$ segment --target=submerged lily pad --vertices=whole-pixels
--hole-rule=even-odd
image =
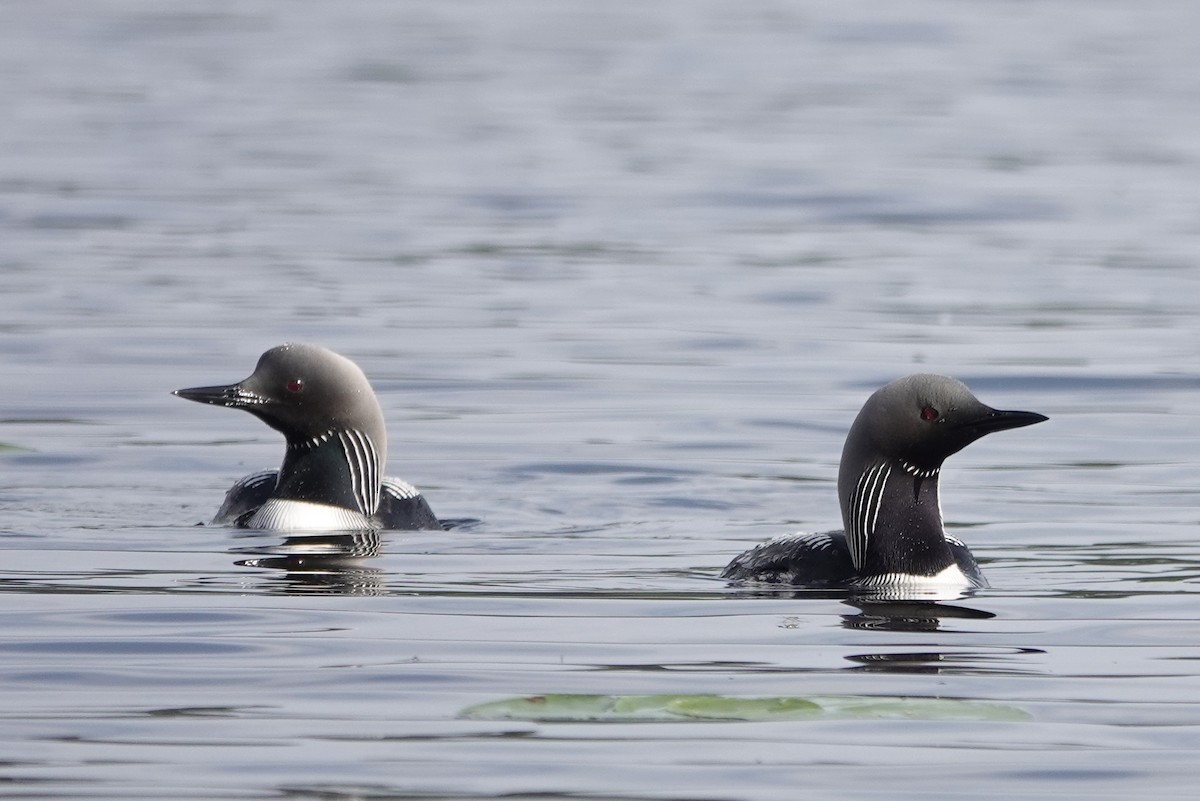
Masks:
[[[471,706],[460,712],[462,717],[479,720],[521,720],[537,722],[596,722],[757,721],[822,719],[892,719],[1018,721],[1031,719],[1029,714],[1018,707],[972,700],[889,696],[795,696],[747,698],[715,695],[661,695],[627,696],[573,694],[549,694],[505,699]]]

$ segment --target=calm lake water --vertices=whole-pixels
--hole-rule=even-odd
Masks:
[[[73,799],[393,799],[1194,798],[1200,753],[1200,490],[1200,5],[1175,2],[504,2],[48,2],[0,4],[0,616],[0,779],[5,797]],[[878,384],[915,370],[955,374],[991,405],[1044,412],[1051,422],[983,440],[949,461],[942,484],[947,521],[978,555],[994,588],[953,604],[860,609],[828,594],[751,594],[715,578],[734,553],[781,532],[839,526],[834,479],[844,433],[864,399]],[[420,485],[440,516],[468,521],[448,533],[385,533],[322,556],[277,535],[204,526],[235,477],[280,461],[282,439],[250,416],[181,402],[170,389],[245,378],[262,350],[287,340],[320,342],[355,359],[374,381],[390,427],[390,472]]]

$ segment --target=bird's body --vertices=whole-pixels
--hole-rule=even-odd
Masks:
[[[399,478],[385,477],[381,483],[380,504],[374,515],[369,517],[356,510],[314,502],[273,497],[278,480],[279,470],[271,469],[251,474],[235,482],[212,521],[214,525],[230,525],[247,528],[290,530],[416,529],[438,529],[443,527],[417,488]]]
[[[872,394],[851,427],[843,451],[837,483],[844,530],[827,533],[786,535],[748,550],[731,561],[722,574],[726,579],[819,588],[841,588],[883,593],[987,587],[987,583],[967,547],[944,531],[939,493],[939,478],[943,460],[985,434],[1045,421],[1046,417],[1032,412],[998,411],[979,402],[962,383],[945,376],[919,374],[896,380]]]
[[[982,588],[988,586],[977,563],[963,541],[946,534],[945,539],[953,562],[940,570],[929,575],[898,572],[864,575],[854,567],[844,531],[817,532],[799,532],[780,536],[741,553],[726,567],[723,576],[727,578],[816,589],[854,589],[866,591],[912,588],[929,590]]]
[[[420,493],[406,482],[382,476],[387,447],[386,431],[378,401],[364,374],[352,361],[316,345],[286,344],[263,353],[252,376],[237,384],[176,390],[175,395],[198,402],[244,409],[284,435],[287,445],[281,468],[252,474],[233,484],[213,523],[278,530],[437,529],[442,527]]]

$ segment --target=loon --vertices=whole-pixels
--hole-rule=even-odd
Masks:
[[[916,374],[900,378],[876,391],[867,401],[849,430],[840,462],[838,489],[844,530],[825,533],[799,533],[780,536],[737,555],[721,573],[723,579],[822,589],[839,589],[892,596],[912,591],[963,591],[989,586],[967,546],[944,531],[938,488],[943,460],[989,433],[1041,423],[1049,418],[1033,412],[996,410],[980,402],[961,381],[942,375]]]
[[[391,529],[443,529],[419,490],[402,480],[382,476],[387,447],[386,432],[381,408],[365,375],[353,361],[318,345],[287,343],[263,352],[253,373],[243,381],[229,385],[178,389],[172,394],[196,402],[246,410],[286,437],[286,452],[280,469],[256,472],[237,481],[229,491],[212,524],[287,531],[313,531]]]

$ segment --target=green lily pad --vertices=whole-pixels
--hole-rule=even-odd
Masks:
[[[669,700],[666,706],[667,712],[695,719],[722,720],[759,720],[800,719],[820,716],[824,711],[819,704],[806,698],[795,697],[744,698],[710,695],[678,696],[666,696]]]
[[[891,719],[1013,721],[1029,720],[1031,715],[1019,708],[1002,704],[958,699],[888,696],[793,696],[748,698],[714,695],[665,695],[621,696],[574,694],[549,694],[505,699],[471,706],[459,713],[462,717],[478,720],[520,720],[538,722],[653,722],[694,721],[755,721],[833,719]]]

